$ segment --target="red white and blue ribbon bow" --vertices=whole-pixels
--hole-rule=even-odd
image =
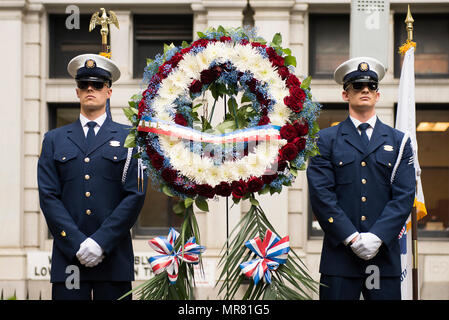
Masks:
[[[170,282],[174,284],[178,277],[179,263],[184,260],[186,263],[197,264],[199,261],[199,255],[205,251],[205,247],[197,245],[195,237],[191,237],[185,244],[184,246],[177,251],[175,251],[175,246],[176,240],[179,236],[179,234],[174,228],[170,228],[169,233],[167,237],[157,237],[152,239],[148,242],[151,248],[162,255],[153,256],[148,259],[153,271],[156,275],[166,270]]]
[[[281,239],[270,230],[267,230],[263,241],[258,237],[257,237],[246,242],[245,245],[247,247],[259,257],[259,258],[239,264],[242,271],[248,278],[252,277],[256,285],[262,279],[267,283],[271,283],[271,277],[270,270],[276,270],[280,265],[285,263],[290,249],[289,244],[289,235]]]

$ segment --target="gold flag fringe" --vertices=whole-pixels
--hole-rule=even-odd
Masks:
[[[408,40],[404,44],[400,46],[398,52],[402,55],[403,55],[412,47],[414,47],[416,50],[416,42]]]

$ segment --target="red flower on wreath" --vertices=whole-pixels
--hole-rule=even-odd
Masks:
[[[177,53],[173,55],[173,57],[167,62],[173,67],[171,68],[175,68],[178,64],[183,58],[182,54],[178,52]]]
[[[194,80],[191,84],[189,88],[189,89],[191,93],[197,93],[201,92],[203,84],[198,80]]]
[[[262,176],[262,179],[265,184],[269,184],[277,178],[278,176],[277,172],[272,173],[274,174],[266,174]]]
[[[196,186],[196,190],[198,194],[207,198],[213,198],[215,195],[214,188],[208,184],[200,184]]]
[[[296,120],[293,124],[293,125],[297,131],[298,132],[298,136],[303,136],[307,135],[309,127],[308,128],[308,123],[301,123],[297,121]]]
[[[270,118],[266,115],[264,115],[260,117],[258,124],[259,126],[266,125],[270,123]]]
[[[280,151],[281,158],[284,160],[288,161],[292,161],[297,155],[299,151],[298,150],[297,146],[293,143],[288,143],[282,147]]]
[[[222,68],[219,66],[214,66],[213,68],[201,71],[200,75],[200,79],[203,84],[209,84],[213,82],[220,76],[222,72]]]
[[[295,86],[300,87],[301,83],[299,79],[294,75],[293,74],[289,74],[286,81],[286,85],[288,88],[293,87]]]
[[[283,80],[285,80],[288,76],[289,78],[290,73],[287,67],[283,66],[282,66],[277,69],[277,71],[278,73],[282,79]]]
[[[303,102],[305,101],[306,97],[306,95],[304,91],[298,86],[293,86],[289,88],[289,91],[290,95],[285,97],[284,100],[284,104],[288,106],[293,111],[298,113],[302,110],[303,106]]]
[[[226,182],[223,181],[219,184],[215,186],[215,193],[220,196],[227,197],[231,195],[232,193],[232,189],[230,184]]]
[[[290,108],[293,111],[297,113],[299,113],[302,109],[303,105],[302,102],[298,101],[298,100],[291,96],[287,96],[285,97],[284,98],[284,104]]]
[[[288,124],[287,124],[282,127],[281,126],[280,132],[281,138],[287,140],[288,142],[292,142],[298,135],[298,132],[294,125]]]
[[[302,103],[305,101],[306,95],[304,91],[298,86],[292,86],[289,90],[290,95]]]
[[[256,192],[260,191],[263,187],[264,186],[264,182],[261,178],[255,177],[251,177],[248,181],[247,183],[249,192]]]
[[[177,171],[167,168],[166,168],[162,171],[161,175],[163,179],[167,182],[171,184],[173,184],[176,179],[178,175],[177,176]]]
[[[140,119],[145,109],[145,100],[144,98],[142,99],[141,100],[138,105],[138,116]]]
[[[160,170],[163,167],[164,159],[159,153],[155,152],[150,155],[150,160],[152,165],[156,170]]]
[[[182,114],[178,113],[175,116],[174,122],[179,125],[183,126],[187,126],[188,124],[187,120],[186,120]]]
[[[292,142],[297,148],[299,152],[305,149],[306,143],[306,139],[302,137],[296,137]]]
[[[234,198],[239,199],[243,198],[247,192],[248,188],[248,186],[246,182],[242,180],[238,180],[240,181],[233,181],[231,185],[232,190],[232,194]]]

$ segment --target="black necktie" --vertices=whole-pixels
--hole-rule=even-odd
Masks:
[[[360,128],[361,134],[361,138],[366,147],[369,143],[369,139],[367,135],[366,130],[371,126],[367,123],[363,123],[358,126],[359,130]]]
[[[89,127],[86,138],[87,142],[88,148],[92,147],[93,144],[95,140],[95,133],[94,129],[97,124],[95,121],[91,121],[87,123],[88,128]]]

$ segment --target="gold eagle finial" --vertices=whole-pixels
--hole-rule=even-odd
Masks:
[[[101,12],[101,17],[100,12],[96,12],[92,15],[89,26],[89,33],[98,25],[102,26],[100,31],[102,38],[102,52],[100,52],[100,55],[110,58],[111,56],[110,47],[107,42],[109,31],[109,25],[114,24],[119,30],[119,25],[117,17],[114,11],[110,10],[108,11],[109,17],[106,13],[106,11],[104,8],[100,8]]]

